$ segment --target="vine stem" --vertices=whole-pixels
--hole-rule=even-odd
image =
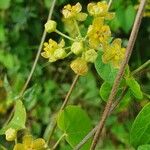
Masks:
[[[58,30],[55,31],[55,32],[63,37],[66,37],[64,38],[68,39],[72,41],[77,41],[75,39],[71,38],[71,37],[66,35],[66,34],[63,33]]]
[[[39,47],[37,52],[36,57],[35,59],[32,67],[28,77],[20,93],[20,96],[22,96],[28,85],[32,77],[36,67],[38,60],[40,56],[40,54],[42,50],[43,44],[45,40],[47,34],[48,33],[44,30],[41,40]],[[53,0],[52,3],[51,7],[50,8],[48,17],[47,21],[51,19],[52,18],[52,14],[56,3],[56,0]]]
[[[106,105],[103,112],[102,116],[99,122],[98,127],[94,136],[94,138],[91,145],[90,150],[95,150],[97,144],[102,134],[102,130],[103,128],[110,111],[111,108],[119,86],[120,82],[125,70],[126,66],[127,65],[129,60],[132,53],[133,48],[136,40],[139,29],[141,22],[144,10],[146,4],[146,0],[141,0],[137,14],[135,20],[131,33],[128,44],[126,51],[125,57],[123,61],[116,77],[110,94]]]
[[[94,127],[96,128],[94,128],[84,137],[80,143],[76,145],[76,147],[72,150],[79,150],[88,140],[89,139],[94,135],[98,127],[98,126],[98,125]],[[115,101],[112,106],[110,110],[109,115],[113,112],[120,102],[125,95],[128,89],[129,88],[125,87],[124,88],[120,97],[121,98],[117,98],[119,99]],[[138,68],[131,73],[132,75],[136,75],[138,73],[142,70],[149,65],[150,60],[147,61]],[[150,96],[145,93],[144,94],[144,95],[148,97]]]
[[[81,37],[82,37],[78,24],[76,20],[74,20],[74,24],[78,32],[80,38]]]
[[[150,63],[150,59],[147,61],[142,65],[138,68],[132,72],[132,76],[133,75],[137,73],[143,69],[143,68],[147,67]]]
[[[47,34],[45,30],[44,30],[41,40],[39,47],[37,52],[36,57],[34,61],[33,65],[26,81],[25,80],[25,84],[23,86],[22,90],[21,90],[19,95],[18,98],[18,99],[22,97],[24,92],[26,89],[32,77],[36,67],[38,60],[40,56],[40,55],[43,45],[44,42]],[[47,21],[51,19],[55,4],[56,4],[56,0],[53,0],[52,4],[50,8],[48,17]],[[4,125],[4,127],[7,123],[8,125],[8,123],[12,117],[15,109],[14,110],[14,106],[9,116]]]
[[[58,112],[62,111],[66,106],[69,100],[69,96],[70,97],[73,90],[78,80],[79,76],[80,75],[76,75],[73,81],[67,94],[65,97],[65,99]],[[55,130],[57,125],[56,120],[55,118],[52,129],[50,130],[51,132],[50,131],[47,143],[49,143],[52,136]]]
[[[52,150],[55,150],[60,142],[66,135],[66,133],[64,133],[58,140],[52,148]]]
[[[108,7],[109,9],[111,7],[112,1],[113,0],[109,0]]]

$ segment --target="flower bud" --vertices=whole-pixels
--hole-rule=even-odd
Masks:
[[[55,50],[54,53],[54,57],[57,59],[62,59],[66,57],[67,55],[64,49],[63,48],[59,48]]]
[[[80,40],[80,42],[74,42],[71,47],[71,51],[75,54],[77,55],[81,53],[83,50],[83,44]]]
[[[6,130],[5,134],[6,136],[6,140],[9,141],[14,141],[15,140],[17,135],[17,131],[15,129],[11,128],[10,128]]]
[[[89,62],[94,63],[97,57],[97,52],[93,49],[89,49],[91,50],[86,51],[84,55],[86,61]]]
[[[70,65],[71,68],[76,74],[81,75],[85,75],[88,71],[88,67],[87,63],[84,59],[80,58],[78,58],[73,61],[72,62]]]
[[[56,29],[57,23],[55,21],[51,20],[47,21],[47,23],[45,24],[45,28],[46,32],[50,33],[55,31]]]

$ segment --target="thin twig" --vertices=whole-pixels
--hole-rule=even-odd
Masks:
[[[108,9],[110,9],[112,2],[112,0],[109,0],[108,7]]]
[[[142,65],[138,68],[132,72],[132,76],[133,75],[137,73],[143,69],[144,68],[148,66],[149,64],[150,66],[150,60],[147,61]]]
[[[61,106],[60,110],[57,112],[59,112],[65,108],[69,100],[69,96],[70,97],[73,90],[76,84],[79,77],[79,75],[76,75],[74,79],[68,92],[66,96],[65,95],[65,99],[62,105]],[[54,123],[50,133],[49,134],[49,138],[47,139],[49,139],[47,143],[49,143],[52,136],[56,128],[57,124],[56,125],[56,120],[54,120]]]
[[[38,50],[37,54],[32,67],[28,77],[20,93],[20,96],[22,96],[28,85],[32,77],[36,67],[38,60],[40,56],[40,54],[42,50],[43,44],[45,40],[47,34],[48,33],[44,30],[41,40]],[[53,0],[52,4],[50,8],[48,17],[47,21],[51,19],[55,4],[56,4],[56,0]]]
[[[141,22],[145,6],[146,2],[146,0],[141,0],[140,4],[136,17],[131,34],[130,36],[128,45],[126,51],[125,58],[122,63],[118,73],[116,77],[110,94],[106,105],[104,109],[104,111],[101,118],[99,122],[98,128],[95,135],[91,145],[90,150],[95,150],[95,149],[100,137],[101,137],[102,130],[104,126],[106,120],[108,116],[113,102],[117,92],[118,87],[119,87],[120,82],[125,70],[126,66],[127,65],[129,60],[132,53],[133,48],[136,40],[139,29]]]
[[[114,101],[114,103],[113,103],[109,112],[109,115],[112,113],[119,104],[127,92],[128,91],[128,87],[124,87],[124,88],[121,95],[119,99]]]
[[[62,105],[60,109],[61,110],[63,110],[67,104],[70,96],[75,86],[75,84],[76,84],[79,77],[79,75],[76,75],[70,88],[68,92]]]
[[[55,150],[60,142],[66,135],[66,133],[64,133],[58,140],[52,148],[52,150]]]

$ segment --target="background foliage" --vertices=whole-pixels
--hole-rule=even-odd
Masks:
[[[40,41],[43,30],[43,26],[47,18],[49,8],[51,4],[51,0],[36,0],[38,1],[30,0],[1,0],[0,3],[0,128],[4,124],[22,87],[29,73],[35,57]],[[23,97],[23,102],[27,111],[27,121],[26,126],[35,137],[48,136],[44,132],[49,123],[51,122],[53,114],[58,110],[69,88],[74,75],[69,66],[69,58],[65,61],[59,61],[55,63],[49,64],[42,58],[40,58],[31,82]],[[136,80],[140,83],[142,91],[144,92],[144,97],[139,99],[126,95],[120,105],[109,118],[106,124],[103,135],[103,139],[99,146],[102,150],[115,150],[134,149],[129,142],[129,133],[131,129],[131,125],[140,110],[150,99],[150,68],[146,68],[135,76]],[[107,93],[103,93],[102,89],[98,92],[103,81],[98,75],[94,66],[91,66],[88,75],[81,77],[71,97],[70,104],[76,104],[82,107],[86,112],[92,121],[94,126],[99,118],[99,114],[106,103]],[[123,45],[126,47],[136,12],[136,6],[138,5],[138,1],[134,0],[113,0],[111,10],[116,12],[116,17],[110,23],[111,30],[112,30],[115,37],[119,37],[123,39]],[[137,41],[129,64],[131,72],[150,58],[150,47],[149,43],[150,37],[150,19],[146,16],[142,22]],[[68,3],[74,4],[79,1],[83,6],[84,10],[86,9],[86,5],[92,1],[86,0],[57,0],[56,6],[52,17],[57,21],[59,30],[64,31],[63,25],[61,21],[61,10],[64,5]],[[58,149],[70,150],[69,145],[64,141],[59,145]],[[5,136],[0,136],[0,144],[4,145],[10,149],[12,148],[5,140]],[[52,143],[56,141],[61,134],[61,130],[57,130],[53,139]],[[47,40],[51,37],[54,39],[58,39],[57,35],[54,33],[47,36]],[[86,20],[86,26],[89,26],[90,20]],[[106,90],[111,88],[105,85]],[[129,83],[135,81],[129,81]]]

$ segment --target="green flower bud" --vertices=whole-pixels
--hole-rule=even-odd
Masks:
[[[59,48],[55,50],[54,53],[54,57],[57,59],[62,59],[66,57],[67,55],[64,49],[63,48]]]
[[[76,74],[81,75],[85,75],[88,71],[88,67],[87,63],[84,59],[80,58],[78,58],[73,61],[72,62],[70,65],[71,68]]]
[[[83,48],[83,44],[80,40],[80,42],[74,42],[71,47],[71,50],[74,54],[79,55],[81,52],[82,54]]]
[[[14,141],[15,140],[17,135],[17,131],[15,129],[11,128],[10,128],[6,130],[5,134],[6,136],[6,140],[9,141]]]
[[[45,24],[45,28],[46,32],[50,33],[55,31],[56,29],[57,23],[55,21],[51,20],[47,21],[47,23]]]
[[[87,62],[91,62],[91,63],[95,62],[96,59],[98,54],[97,53],[94,49],[89,49],[91,50],[86,51],[84,55],[85,59]]]

